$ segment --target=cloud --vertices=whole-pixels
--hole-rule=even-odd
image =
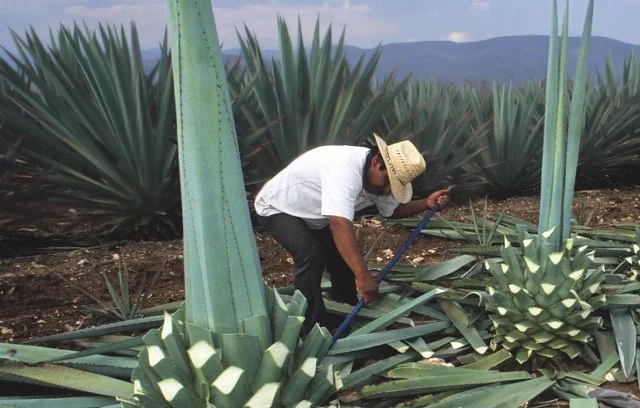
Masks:
[[[136,19],[146,14],[155,14],[159,11],[165,14],[165,4],[159,3],[143,4],[118,4],[108,7],[93,7],[79,6],[77,5],[65,7],[65,13],[74,17],[99,19],[108,20],[113,20]]]
[[[491,3],[488,1],[473,1],[472,4],[472,10],[475,11],[480,11],[484,12],[489,11]]]
[[[464,42],[469,40],[469,36],[467,33],[463,32],[451,32],[447,37],[448,41],[459,42]]]

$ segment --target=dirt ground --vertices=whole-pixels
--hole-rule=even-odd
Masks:
[[[117,279],[118,258],[123,256],[129,271],[131,288],[139,285],[145,273],[150,277],[158,271],[162,273],[145,306],[152,306],[184,299],[182,241],[178,240],[158,242],[125,241],[103,242],[97,239],[85,222],[70,215],[62,219],[40,220],[30,225],[5,226],[0,233],[0,279],[0,342],[19,342],[36,337],[88,327],[108,322],[106,318],[82,311],[81,306],[95,304],[92,300],[64,281],[60,275],[87,288],[91,293],[106,301],[111,299],[101,271],[106,271],[115,283]],[[604,227],[617,223],[640,223],[640,189],[630,190],[603,190],[578,192],[576,202],[593,211],[592,223]],[[400,249],[412,230],[378,222],[376,218],[356,219],[356,227],[362,251],[367,251],[383,230],[385,234],[372,253],[371,259],[388,259],[389,251]],[[256,238],[265,280],[269,285],[279,287],[291,284],[293,271],[289,255],[270,237],[258,232]],[[445,240],[421,235],[400,262],[416,261],[421,265],[427,265],[455,257],[448,249],[461,246],[462,242]],[[537,222],[538,197],[517,197],[499,201],[489,201],[489,212],[502,211],[527,221]],[[439,215],[449,220],[459,220],[470,213],[468,198],[458,197]],[[484,199],[479,198],[472,201],[477,214],[484,212]],[[79,245],[85,241],[89,246]]]

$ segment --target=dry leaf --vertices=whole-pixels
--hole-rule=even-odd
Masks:
[[[445,362],[443,359],[432,357],[434,358],[425,359],[421,360],[420,363],[429,365],[442,366],[453,367],[453,364]]]
[[[27,232],[36,232],[39,230],[35,228],[19,228],[18,231]]]
[[[362,394],[359,389],[352,389],[354,390],[349,390],[341,392],[338,393],[338,398],[341,402],[346,403],[351,403],[359,400],[362,399]]]

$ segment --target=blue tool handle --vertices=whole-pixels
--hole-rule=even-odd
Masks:
[[[400,258],[402,255],[415,240],[420,232],[430,220],[435,213],[439,210],[439,206],[436,204],[425,216],[411,234],[408,239],[379,275],[376,281],[378,285],[383,281]],[[363,307],[364,303],[364,298],[361,298],[357,304],[344,320],[332,336],[332,346],[341,337],[353,319]]]

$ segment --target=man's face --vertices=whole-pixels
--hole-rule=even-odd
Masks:
[[[365,190],[370,193],[378,195],[389,195],[391,192],[390,180],[386,169],[380,171],[380,166],[383,165],[383,160],[378,154],[372,159],[365,178]]]

